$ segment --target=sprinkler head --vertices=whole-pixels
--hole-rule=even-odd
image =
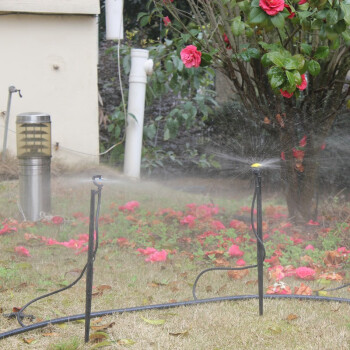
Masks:
[[[103,186],[102,179],[103,181],[102,175],[94,175],[92,178],[94,185],[98,187],[98,189],[101,189]]]
[[[251,168],[259,168],[263,165],[259,163],[255,163],[251,165]]]

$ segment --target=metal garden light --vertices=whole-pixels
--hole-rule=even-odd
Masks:
[[[19,162],[19,177],[20,199],[21,210],[25,220],[35,221],[39,220],[43,212],[49,213],[51,209],[50,166],[51,162],[51,126],[50,115],[42,113],[31,112],[17,115],[16,125],[17,143],[17,155]]]

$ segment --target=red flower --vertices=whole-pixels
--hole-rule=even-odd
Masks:
[[[285,161],[286,160],[285,155],[285,154],[282,150],[280,157],[281,159]]]
[[[232,48],[230,44],[229,39],[226,34],[225,32],[223,35],[224,42],[226,43],[226,47],[227,49],[231,49]]]
[[[158,251],[155,248],[151,247],[147,247],[146,249],[138,248],[137,251],[141,254],[146,255],[150,255],[155,253],[156,252]]]
[[[305,247],[305,250],[310,250],[314,251],[314,249],[315,249],[313,245],[309,244]]]
[[[306,267],[300,267],[296,269],[295,270],[295,276],[297,276],[299,278],[307,280],[313,280],[316,273],[316,272],[314,269]]]
[[[193,67],[198,68],[201,62],[201,57],[202,53],[201,52],[197,50],[197,47],[193,45],[189,45],[180,52],[180,57],[186,68],[190,68]]]
[[[244,254],[245,253],[241,251],[238,245],[232,245],[229,249],[229,255],[235,257],[242,257]]]
[[[17,254],[23,256],[30,257],[30,253],[29,252],[25,247],[21,246],[16,246],[18,247],[14,247],[16,248],[14,249]]]
[[[163,18],[163,22],[165,26],[169,26],[167,25],[171,24],[171,21],[168,16],[167,16]]]
[[[53,224],[58,225],[62,224],[64,222],[64,218],[60,216],[53,216],[51,220]]]
[[[308,222],[308,225],[317,226],[321,225],[316,221],[312,220],[311,220]]]
[[[307,86],[307,81],[305,75],[306,74],[303,74],[301,75],[302,81],[300,85],[296,85],[299,90],[305,90]]]
[[[131,201],[122,206],[119,206],[118,210],[125,212],[134,212],[135,208],[138,208],[140,206],[139,202],[135,201]]]
[[[7,224],[4,224],[3,228],[0,231],[0,235],[11,232],[12,231],[17,232],[17,228],[15,227],[11,227]]]
[[[211,225],[213,229],[220,230],[226,229],[225,228],[224,224],[220,221],[219,220],[215,220],[213,221],[212,221]]]
[[[290,14],[288,17],[289,18],[294,18],[296,14],[294,13],[296,12],[292,12],[291,8],[288,4],[284,4],[284,7],[287,8],[287,9]]]
[[[259,5],[268,15],[273,16],[277,15],[279,12],[283,11],[284,7],[284,0],[260,0],[259,3]]]
[[[179,222],[184,225],[184,224],[188,224],[188,228],[189,226],[190,228],[195,226],[195,217],[191,215],[189,215],[185,217]]]
[[[320,150],[324,150],[326,147],[326,143],[323,143],[320,148],[322,149]]]
[[[246,263],[243,259],[239,259],[236,261],[236,265],[239,266],[245,266],[246,264]]]
[[[305,158],[304,157],[305,153],[304,151],[293,148],[293,157],[299,159]]]
[[[298,3],[298,5],[302,5],[306,3],[307,2],[309,1],[307,0],[300,0]]]
[[[293,96],[293,92],[291,93],[288,92],[288,91],[280,89],[280,91],[281,95],[287,98],[291,98]]]
[[[301,147],[305,147],[307,143],[307,137],[305,134],[304,136],[299,142],[299,146]]]
[[[168,254],[166,250],[161,250],[163,251],[157,251],[150,255],[149,254],[149,258],[146,258],[145,261],[149,262],[166,261],[167,257]]]

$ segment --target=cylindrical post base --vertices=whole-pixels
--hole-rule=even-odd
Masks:
[[[49,213],[51,210],[51,186],[50,173],[51,157],[43,157],[41,158],[31,158],[19,159],[19,181],[20,203],[25,219],[31,221],[38,221],[41,217],[41,213]]]

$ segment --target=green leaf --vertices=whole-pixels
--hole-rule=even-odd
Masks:
[[[143,321],[149,324],[154,325],[162,325],[167,321],[164,319],[157,319],[153,320],[145,318],[142,316],[140,316]]]
[[[337,37],[338,39],[338,34],[332,27],[327,25],[325,29],[326,35],[326,37],[330,40],[336,40]]]
[[[296,85],[300,85],[302,82],[302,80],[300,72],[298,70],[294,70],[293,72],[292,70],[293,77],[294,75],[294,80]]]
[[[346,23],[344,19],[343,19],[339,21],[333,26],[334,31],[339,34],[340,34],[345,31],[347,27]]]
[[[201,65],[201,67],[205,67],[211,65],[212,57],[210,54],[202,52],[201,59],[200,67]]]
[[[259,49],[255,48],[249,48],[248,47],[247,52],[250,57],[250,58],[259,59],[260,57],[260,53]]]
[[[331,42],[330,49],[333,50],[337,50],[340,46],[340,39],[339,37],[337,38]]]
[[[303,68],[305,64],[305,59],[303,55],[298,54],[293,56],[292,57],[295,62],[298,62],[298,66],[297,69],[299,70],[303,69]]]
[[[319,59],[326,59],[329,54],[329,47],[327,46],[321,46],[317,48],[315,54],[314,53],[314,58]]]
[[[308,17],[310,17],[313,13],[314,12],[306,11],[299,11],[298,13],[298,17],[302,20],[303,20]]]
[[[234,19],[232,24],[231,26],[232,32],[234,36],[238,36],[244,33],[245,27],[244,23],[241,21],[241,17],[239,16]]]
[[[281,68],[274,66],[269,69],[267,73],[272,88],[275,89],[283,85],[285,82],[286,81],[284,72]]]
[[[324,23],[323,20],[319,19],[314,19],[316,20],[312,21],[311,28],[313,30],[317,30],[321,29],[321,27],[323,24]]]
[[[272,23],[276,28],[283,29],[285,25],[285,21],[284,17],[280,11],[277,15],[273,16],[270,17]]]
[[[273,64],[273,62],[268,58],[268,54],[264,54],[261,59],[261,62],[264,67],[266,67]]]
[[[289,70],[291,70],[298,69],[299,65],[299,62],[292,57],[293,58],[285,58],[284,63],[284,67]]]
[[[255,24],[260,24],[264,22],[268,17],[268,15],[259,7],[252,7],[252,8],[249,14],[249,19],[250,23]]]
[[[274,51],[275,52],[270,52],[266,55],[268,55],[268,59],[272,61],[273,63],[279,67],[283,67],[284,65],[284,57],[281,53]]]
[[[146,15],[148,16],[143,16],[140,21],[140,26],[143,27],[147,25],[148,23],[149,25],[150,20],[150,16]]]
[[[259,7],[259,0],[252,0],[251,5],[253,7]]]
[[[301,52],[309,56],[311,56],[312,50],[312,46],[305,43],[302,43],[301,46]]]
[[[349,26],[350,22],[350,4],[345,4],[343,1],[340,6],[344,13],[344,19],[345,21]]]
[[[287,70],[286,72],[285,72],[290,86],[293,87],[295,87],[296,86],[294,74],[291,72]]]
[[[318,62],[314,60],[310,60],[308,63],[308,69],[311,75],[316,76],[319,74],[321,69],[320,66]]]
[[[333,9],[329,9],[327,12],[326,19],[327,24],[329,25],[333,25],[337,23],[338,21],[338,14],[337,10]]]

